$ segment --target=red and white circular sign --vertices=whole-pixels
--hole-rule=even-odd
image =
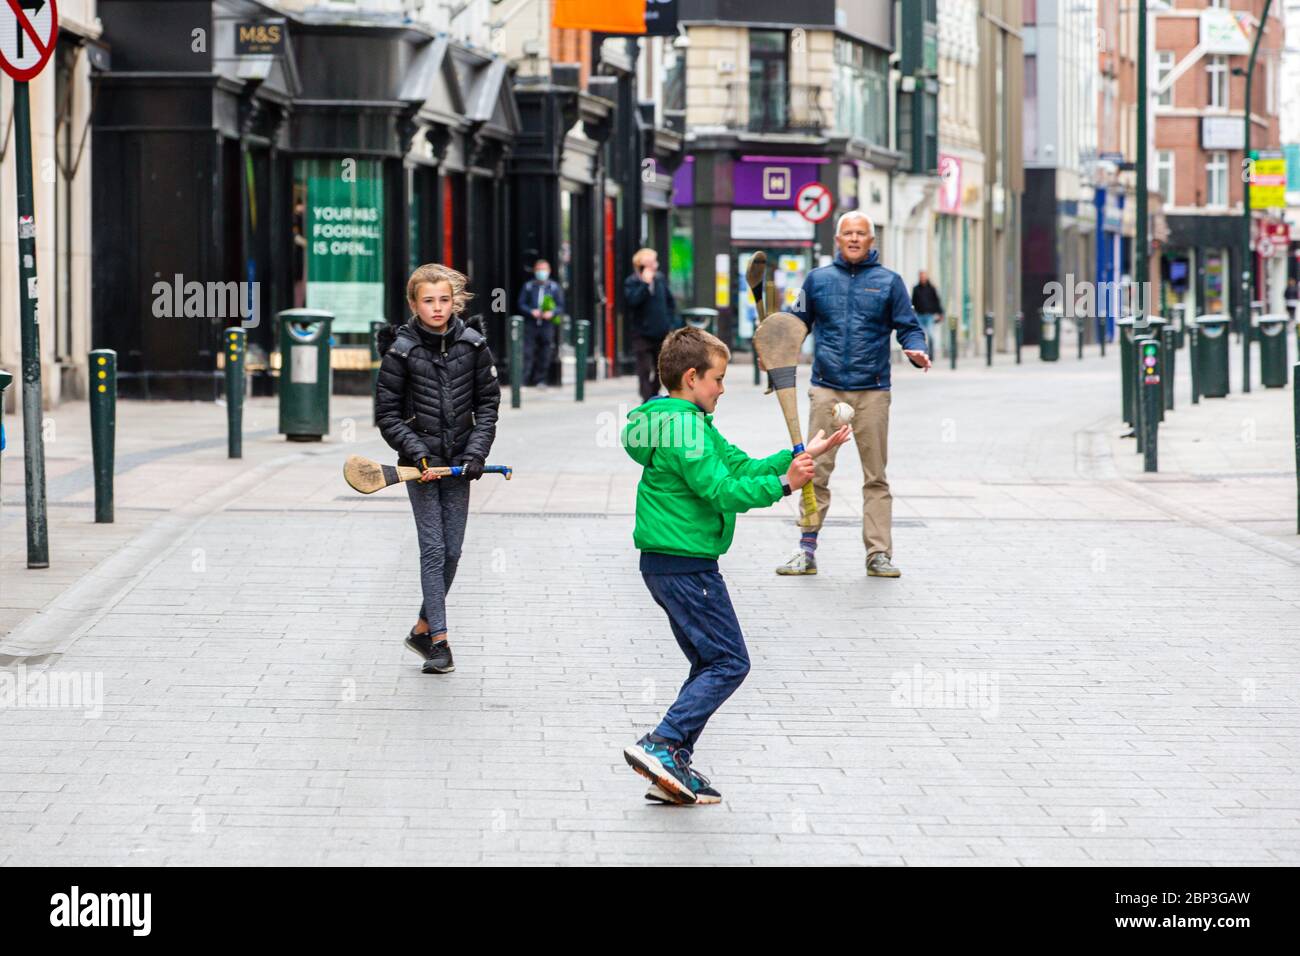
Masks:
[[[29,81],[41,72],[53,53],[57,39],[58,18],[55,0],[0,0],[0,67],[16,82]]]
[[[827,218],[832,210],[832,199],[830,191],[824,184],[815,182],[806,184],[798,191],[795,201],[795,208],[803,218],[813,223],[819,223]]]

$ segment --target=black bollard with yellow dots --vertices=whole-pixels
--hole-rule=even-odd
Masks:
[[[228,457],[234,459],[242,458],[242,422],[245,385],[246,349],[247,331],[241,327],[225,329],[225,376],[228,429]]]
[[[98,349],[89,353],[90,384],[89,397],[95,494],[95,523],[114,523],[114,468],[116,412],[116,351],[109,349]]]

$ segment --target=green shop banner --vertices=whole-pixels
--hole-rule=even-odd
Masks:
[[[373,160],[332,159],[296,160],[296,179],[306,185],[307,292],[306,307],[329,311],[335,316],[332,332],[369,332],[371,322],[385,320],[384,253],[384,201],[381,162]]]

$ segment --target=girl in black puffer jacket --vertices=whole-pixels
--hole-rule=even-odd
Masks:
[[[459,317],[469,296],[464,275],[439,264],[419,266],[408,281],[408,303],[414,315],[398,329],[383,355],[377,382],[376,419],[383,438],[399,455],[398,465],[415,465],[425,472],[418,481],[405,482],[412,505],[418,534],[423,601],[417,623],[405,640],[406,646],[424,658],[424,673],[445,673],[454,670],[448,639],[445,601],[460,558],[469,506],[469,481],[480,478],[495,435],[500,396],[495,363],[483,335]],[[439,478],[431,469],[452,464],[464,467],[463,476]]]

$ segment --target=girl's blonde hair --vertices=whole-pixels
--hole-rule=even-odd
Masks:
[[[464,274],[438,263],[420,265],[410,276],[407,286],[407,300],[412,306],[416,302],[420,286],[427,283],[447,282],[451,290],[453,302],[453,312],[458,314],[463,311],[470,298],[474,295],[466,290],[468,279]]]

